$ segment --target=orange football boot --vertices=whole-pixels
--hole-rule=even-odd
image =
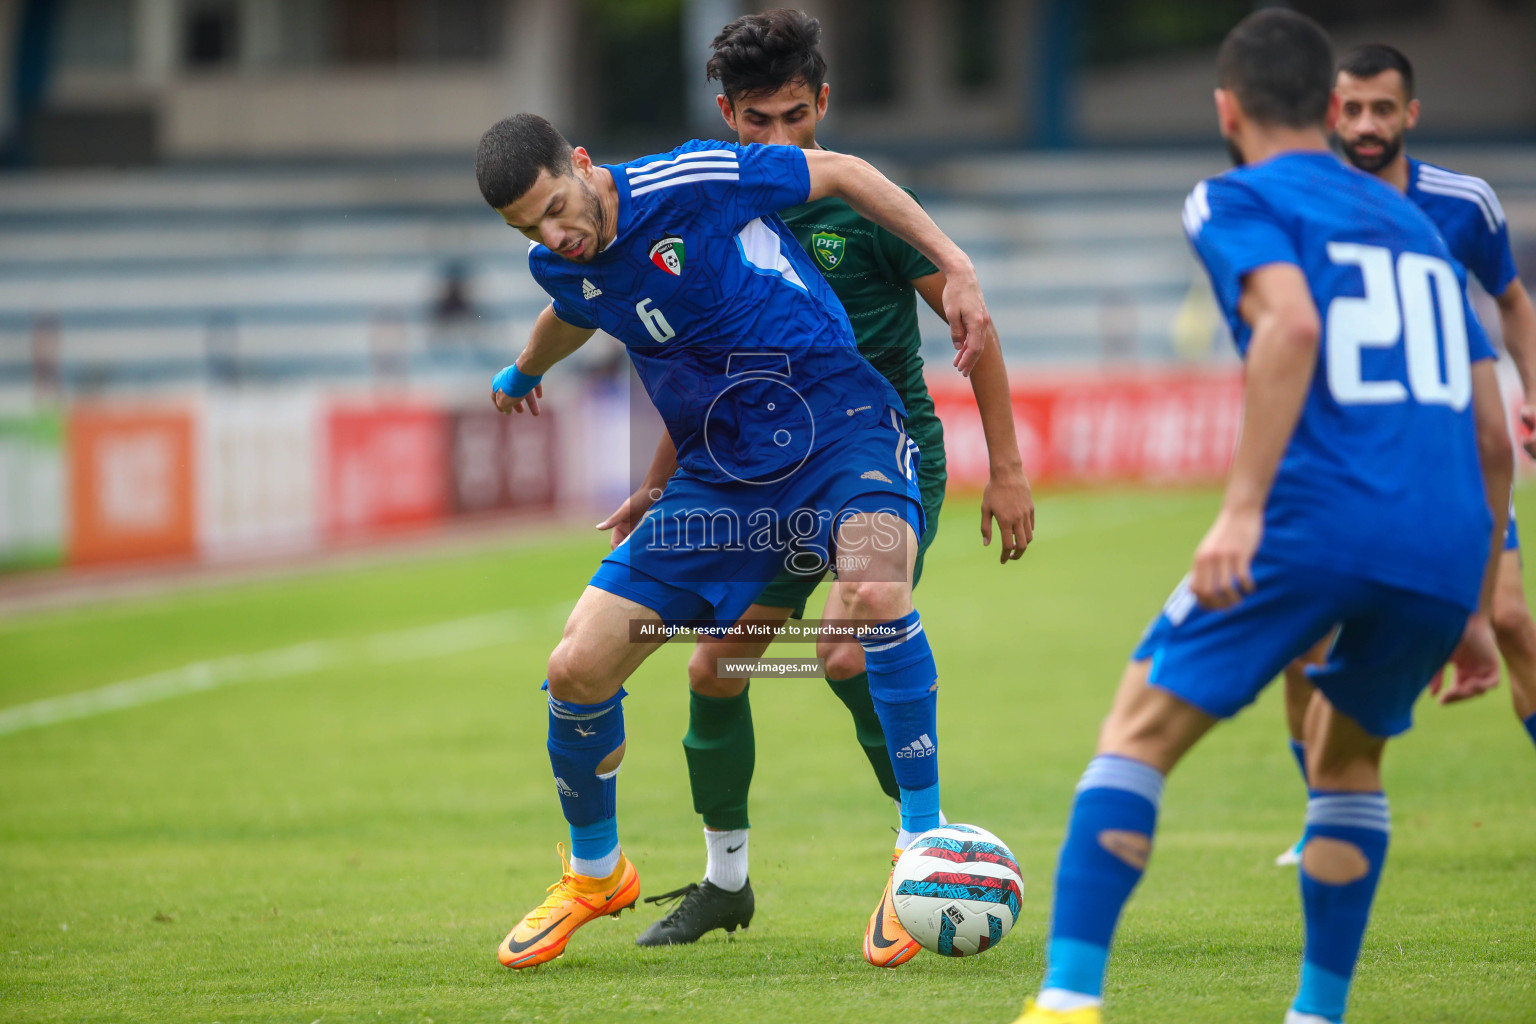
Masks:
[[[891,882],[889,876],[880,900],[867,925],[863,945],[863,953],[866,961],[877,967],[896,968],[911,960],[922,947],[907,931],[898,920],[892,900]],[[902,851],[898,848],[893,855],[892,864],[900,857]]]
[[[549,887],[546,899],[519,922],[498,947],[498,959],[502,965],[514,969],[534,967],[561,956],[572,934],[583,925],[605,914],[617,918],[623,910],[634,908],[639,892],[638,874],[632,862],[621,853],[619,865],[608,878],[598,879],[574,874],[561,843],[557,848],[564,868],[560,880]]]

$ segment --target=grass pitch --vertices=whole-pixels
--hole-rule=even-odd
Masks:
[[[845,710],[819,681],[762,681],[753,686],[758,752],[752,849],[757,918],[734,942],[716,933],[694,947],[642,951],[632,940],[659,913],[652,907],[583,929],[560,962],[519,974],[498,967],[494,945],[558,874],[553,845],[565,836],[544,753],[543,663],[559,632],[558,603],[574,599],[605,546],[597,534],[557,535],[531,545],[18,618],[0,624],[0,714],[130,679],[127,704],[157,692],[195,691],[100,714],[100,693],[73,707],[86,716],[0,734],[0,1020],[21,1021],[890,1021],[928,1018],[1009,1022],[1040,977],[1052,869],[1071,796],[1128,651],[1181,573],[1216,504],[1212,491],[1063,494],[1041,502],[1039,540],[1022,562],[1000,568],[976,539],[974,503],[951,503],[918,596],[944,681],[940,724],[946,813],[996,831],[1017,853],[1026,877],[1025,916],[998,950],[960,961],[925,954],[895,973],[868,968],[859,954],[862,927],[884,881],[894,819],[855,743]],[[1350,1021],[1536,1021],[1536,757],[1501,691],[1465,707],[1419,706],[1419,727],[1387,755],[1396,831],[1357,983]],[[1269,865],[1300,828],[1304,796],[1285,743],[1278,690],[1208,739],[1170,780],[1153,867],[1127,912],[1109,977],[1110,1022],[1278,1022],[1293,990],[1301,936],[1294,872]],[[650,894],[699,878],[704,847],[688,796],[683,753],[686,648],[677,644],[656,655],[628,685],[629,751],[620,781],[621,834]]]

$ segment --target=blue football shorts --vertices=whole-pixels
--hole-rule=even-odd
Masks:
[[[1463,634],[1470,610],[1455,602],[1352,576],[1266,558],[1262,549],[1252,566],[1255,589],[1233,608],[1212,611],[1198,606],[1186,580],[1180,583],[1131,656],[1134,661],[1151,660],[1150,682],[1217,718],[1230,718],[1250,703],[1292,661],[1339,627],[1324,664],[1309,669],[1309,677],[1332,704],[1371,734],[1386,738],[1410,729],[1414,702],[1435,674],[1446,663]]]
[[[666,624],[704,620],[720,625],[734,623],[769,583],[786,570],[802,573],[823,570],[832,558],[836,528],[851,513],[891,512],[921,537],[926,525],[917,479],[920,452],[905,432],[899,416],[892,412],[884,423],[833,442],[810,454],[799,468],[773,483],[704,481],[680,469],[628,538],[606,557],[589,584],[657,611]],[[905,544],[905,534],[897,528],[872,543]]]

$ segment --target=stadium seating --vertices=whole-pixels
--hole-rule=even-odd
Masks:
[[[0,178],[0,401],[31,386],[30,357],[37,332],[57,330],[68,391],[182,389],[233,376],[248,384],[310,378],[346,388],[380,373],[407,373],[455,388],[504,363],[544,300],[525,270],[523,242],[484,211],[467,167],[457,161],[425,160],[373,166],[240,168],[176,167],[132,173]],[[1214,341],[1215,319],[1197,317],[1175,330],[1196,276],[1179,228],[1178,208],[1191,182],[1222,167],[1218,153],[1199,151],[1128,154],[996,155],[886,169],[917,188],[938,220],[975,259],[1010,361],[1084,362],[1225,357]],[[1487,177],[1498,187],[1519,237],[1536,238],[1536,161],[1527,149],[1424,153]],[[437,313],[452,275],[462,275],[471,313],[457,319]],[[949,343],[941,323],[923,318],[929,357],[941,359]]]

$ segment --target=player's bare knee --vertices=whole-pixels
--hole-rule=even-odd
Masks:
[[[1109,829],[1098,832],[1097,839],[1102,849],[1131,867],[1139,871],[1144,871],[1149,861],[1152,848],[1152,838],[1148,835],[1138,831]]]
[[[690,656],[688,664],[689,686],[692,691],[709,694],[719,682],[716,669],[718,661],[708,645],[700,644],[695,646]]]
[[[702,696],[721,699],[738,697],[746,688],[748,680],[744,677],[721,677],[719,673],[719,662],[722,657],[732,657],[730,650],[709,644],[697,644],[691,654],[688,666],[690,691]]]
[[[1369,873],[1370,863],[1365,853],[1355,844],[1347,841],[1324,836],[1315,836],[1304,845],[1301,858],[1301,867],[1308,877],[1327,885],[1346,885],[1365,877]]]
[[[1518,645],[1524,650],[1536,653],[1536,625],[1532,621],[1530,611],[1522,593],[1501,588],[1495,592],[1492,610],[1492,623],[1500,646]]]
[[[826,676],[834,681],[853,678],[865,670],[865,663],[862,648],[857,644],[843,643],[818,644],[817,656],[823,660]]]
[[[600,671],[591,654],[585,650],[580,642],[568,636],[560,642],[550,656],[547,667],[547,677],[550,695],[561,701],[582,704],[594,704],[610,698],[617,689],[612,683],[612,679]]]
[[[905,616],[911,609],[911,589],[905,580],[893,581],[865,581],[852,584],[852,613],[854,617],[873,621],[884,622]]]

